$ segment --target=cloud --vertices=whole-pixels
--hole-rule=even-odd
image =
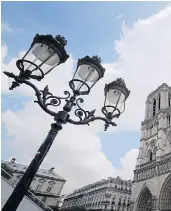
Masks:
[[[139,131],[140,127],[140,122],[144,119],[145,102],[148,94],[164,82],[170,84],[171,73],[170,69],[171,59],[171,49],[169,46],[171,42],[171,13],[170,6],[157,14],[144,20],[138,20],[131,29],[124,24],[121,38],[115,42],[115,50],[118,55],[118,60],[112,64],[104,64],[107,69],[106,75],[92,90],[90,97],[86,96],[84,105],[86,109],[92,109],[97,108],[97,113],[100,114],[100,109],[103,104],[104,97],[103,95],[104,84],[120,76],[124,78],[128,87],[132,92],[126,104],[126,110],[117,122],[118,128],[110,128],[109,132],[113,133],[119,131]],[[43,166],[49,168],[53,165],[58,173],[68,180],[63,191],[68,192],[74,189],[109,176],[120,176],[124,179],[132,179],[133,175],[133,171],[138,153],[138,149],[132,149],[121,158],[121,168],[115,168],[107,159],[102,150],[100,139],[96,134],[103,129],[103,123],[92,123],[90,127],[83,126],[64,125],[64,129],[60,132],[45,160]],[[2,114],[2,120],[5,125],[9,135],[10,143],[13,148],[18,160],[24,163],[29,163],[39,145],[41,144],[49,129],[52,118],[44,113],[37,105],[30,101],[23,109],[16,112],[8,110]],[[74,59],[71,55],[69,60],[64,64],[55,69],[51,74],[49,74],[41,84],[35,83],[39,88],[43,88],[47,83],[52,92],[62,96],[63,91],[68,88],[67,83],[70,79],[75,66]],[[16,89],[13,93],[22,95],[35,96],[30,90],[23,85],[23,88]],[[4,69],[18,71],[14,68],[16,58],[13,58],[8,65],[3,64]],[[7,91],[7,81],[3,77],[2,91],[6,94],[12,94]],[[7,52],[7,49],[4,45],[4,56]]]
[[[9,24],[2,22],[1,24],[1,28],[2,32],[12,32],[12,28],[9,26]]]
[[[115,42],[116,51],[118,54],[118,60],[115,64],[120,71],[120,73],[126,81],[127,85],[131,91],[131,93],[126,105],[126,110],[122,118],[117,123],[121,126],[118,128],[125,130],[131,130],[131,131],[140,129],[140,123],[144,118],[145,106],[145,102],[147,97],[149,93],[153,91],[164,82],[170,85],[171,71],[170,72],[171,54],[171,49],[168,44],[171,43],[171,29],[169,26],[171,23],[171,7],[168,7],[157,14],[147,19],[143,20],[139,20],[134,24],[133,28],[129,28],[125,25],[123,25],[123,34],[120,40]]]
[[[2,21],[1,25],[1,29],[2,33],[8,32],[9,33],[13,32],[14,33],[20,33],[24,30],[21,28],[14,28],[9,25],[9,24]]]
[[[136,163],[136,159],[138,156],[138,154],[139,150],[137,149],[132,149],[130,150],[122,157],[120,159],[122,167],[117,169],[115,169],[115,177],[119,175],[122,178],[127,179],[125,180],[133,179],[133,171],[135,168]]]

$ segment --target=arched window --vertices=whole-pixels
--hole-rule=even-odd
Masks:
[[[152,152],[150,152],[149,159],[151,162],[152,160]]]
[[[146,137],[150,136],[149,135],[149,128],[147,126],[147,132]]]
[[[49,185],[46,191],[47,192],[51,192],[52,186],[53,188],[53,183],[49,184]]]
[[[151,125],[150,128],[150,137],[152,135],[153,125]]]
[[[150,156],[150,161],[152,161],[153,156],[151,151]]]
[[[41,190],[44,184],[45,180],[44,179],[40,179],[38,182],[40,183],[38,184],[36,190],[39,191]]]
[[[45,195],[42,199],[43,202],[46,202],[47,198]]]
[[[152,161],[153,157],[153,154],[151,150],[152,149],[148,150],[147,156],[148,156],[149,161]]]
[[[156,112],[156,99],[154,99],[153,102],[153,118],[155,116]]]
[[[160,102],[161,104],[161,98],[159,93],[158,100],[158,108],[160,111],[161,106]]]
[[[156,156],[157,148],[156,146],[153,151],[153,160],[156,160]]]
[[[171,115],[169,114],[167,114],[167,126],[170,126],[171,124]]]
[[[169,93],[168,98],[168,105],[170,108],[171,104],[171,95]]]
[[[43,185],[44,184],[38,184],[36,190],[36,191],[40,191]]]

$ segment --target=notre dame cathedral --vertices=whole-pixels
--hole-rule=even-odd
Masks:
[[[141,124],[141,138],[140,143],[139,154],[137,159],[137,163],[134,172],[134,177],[132,195],[132,211],[171,211],[171,87],[164,83],[149,95],[147,98],[145,109],[145,116],[144,120]]]

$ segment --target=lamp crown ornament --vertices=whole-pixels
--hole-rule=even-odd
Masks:
[[[67,41],[63,36],[59,35],[57,35],[54,37],[51,35],[40,35],[37,33],[34,38],[32,44],[32,45],[37,42],[40,41],[44,41],[49,43],[50,44],[56,44],[54,43],[61,45],[62,48],[63,46],[63,48],[67,45]]]
[[[109,91],[111,89],[117,89],[121,91],[125,94],[125,98],[127,99],[130,94],[130,90],[128,90],[128,88],[126,86],[125,81],[121,78],[117,78],[116,80],[110,83],[105,85],[104,91],[105,93]]]
[[[61,43],[61,44],[63,47],[67,45],[67,41],[64,37],[60,35],[56,35],[54,39],[58,42]]]
[[[96,55],[97,56],[93,56],[91,57],[87,55],[87,56],[84,57],[80,59],[78,59],[77,67],[82,64],[94,64],[100,71],[100,78],[101,78],[103,77],[106,70],[101,64],[102,61],[100,57]]]
[[[87,55],[87,56],[84,57],[80,59],[77,60],[80,61],[91,61],[92,60],[98,63],[101,63],[102,62],[101,58],[96,55],[97,56],[93,56],[91,57]]]
[[[125,87],[126,87],[125,81],[121,78],[117,78],[116,80],[116,84],[117,83]]]
[[[59,63],[58,61],[57,65],[64,63],[69,57],[65,49],[66,44],[67,46],[67,42],[66,40],[63,36],[59,35],[56,35],[54,38],[53,36],[48,34],[46,35],[41,35],[37,33],[33,39],[31,46],[31,47],[33,50],[33,52],[36,52],[36,56],[40,57],[41,58],[39,54],[38,56],[37,50],[42,51],[41,48],[42,46],[42,48],[46,46],[48,47],[46,52],[40,52],[45,54],[46,56],[48,53],[50,57],[51,54],[52,58],[49,57],[49,61],[47,58],[47,62],[51,61],[50,63],[52,62],[51,60],[55,61],[53,56],[57,55],[59,58]],[[37,43],[40,46],[35,50]],[[50,69],[50,71],[47,71],[48,73],[56,66],[54,64],[54,67]],[[53,51],[54,53],[54,54],[52,53]],[[25,57],[27,55],[26,53]],[[51,49],[50,51],[48,50]],[[29,50],[30,52],[30,49]]]
[[[102,62],[102,60],[99,56],[95,55],[97,56],[92,56],[92,59],[97,62],[100,63]]]

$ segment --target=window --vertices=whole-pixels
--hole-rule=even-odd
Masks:
[[[150,129],[150,137],[152,134],[153,124],[152,126],[151,124]]]
[[[159,111],[161,108],[160,103],[161,102],[160,98],[161,100],[160,95],[159,93],[158,103],[158,107]]]
[[[149,161],[152,161],[153,158],[153,154],[151,150],[149,150],[147,154]]]
[[[156,158],[157,147],[155,147],[153,151],[153,160],[157,159]]]
[[[171,115],[169,113],[167,116],[167,126],[170,126],[171,124]]]
[[[21,179],[22,175],[17,175],[17,179]]]
[[[153,104],[153,118],[155,116],[156,112],[156,99],[154,99]]]
[[[146,137],[150,136],[149,135],[149,127],[147,127],[147,132]]]
[[[42,188],[42,184],[38,184],[37,188],[35,189],[38,191]]]
[[[49,186],[46,191],[46,192],[50,192],[52,188],[52,186]]]
[[[152,152],[150,152],[150,161],[152,161]]]
[[[47,198],[47,197],[44,196],[42,199],[43,202],[46,202]]]
[[[171,104],[171,95],[169,93],[168,98],[168,105],[170,108]]]
[[[118,206],[119,205],[121,205],[121,200],[123,199],[119,198]]]
[[[153,159],[153,155],[151,151],[149,153],[149,161],[152,161]]]

